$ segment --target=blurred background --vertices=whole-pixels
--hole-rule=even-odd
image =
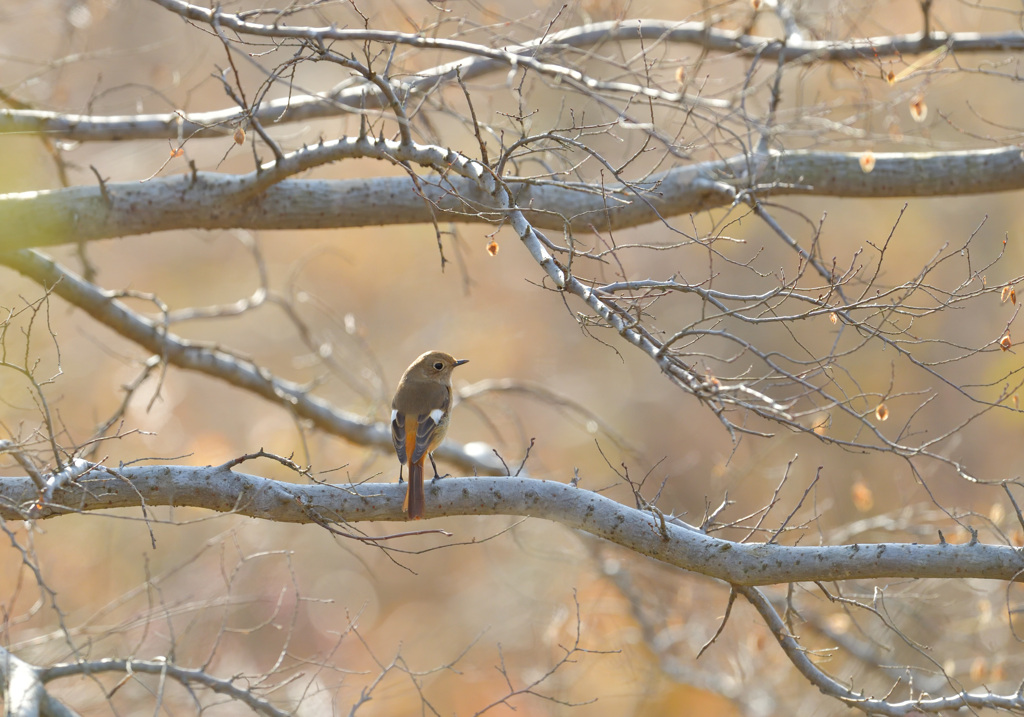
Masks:
[[[268,688],[271,699],[302,714],[350,713],[389,714],[767,715],[783,710],[843,713],[799,677],[753,612],[738,603],[719,641],[697,660],[725,611],[728,587],[666,567],[552,523],[514,518],[443,518],[424,525],[452,532],[396,541],[389,551],[336,538],[315,526],[275,525],[193,509],[96,513],[5,527],[13,546],[0,552],[4,645],[35,664],[111,656],[160,656]],[[576,319],[583,306],[537,286],[543,275],[508,227],[441,224],[444,268],[433,226],[388,226],[322,231],[180,231],[91,243],[82,249],[99,287],[154,296],[174,310],[234,303],[257,291],[261,264],[274,300],[242,315],[177,323],[175,333],[234,350],[286,379],[319,382],[314,393],[367,420],[386,421],[395,384],[410,360],[434,347],[471,361],[455,375],[457,389],[470,396],[456,407],[450,439],[487,442],[515,466],[535,439],[526,468],[535,477],[581,484],[632,505],[634,497],[616,473],[626,471],[662,509],[693,523],[727,498],[736,503],[718,518],[737,521],[764,507],[788,474],[765,525],[777,528],[797,506],[803,544],[900,540],[970,539],[945,513],[964,516],[990,540],[1020,537],[1002,489],[963,480],[947,465],[840,448],[793,431],[735,441],[706,407],[670,384],[651,361],[606,330],[587,331]],[[39,109],[108,115],[208,111],[231,106],[215,73],[227,65],[223,46],[210,33],[142,0],[22,1],[0,7],[0,75],[5,98]],[[986,147],[1019,142],[1020,94],[1012,76],[1018,57],[970,57],[970,71],[947,59],[910,85],[886,83],[883,70],[901,71],[917,58],[790,69],[783,87],[782,127],[811,105],[825,130],[780,134],[780,148],[884,152]],[[260,448],[294,459],[328,482],[396,480],[395,455],[311,431],[284,410],[212,379],[172,368],[134,394],[120,439],[102,444],[104,462],[222,463]],[[808,220],[821,223],[820,256],[845,268],[865,246],[890,243],[881,272],[887,286],[907,281],[947,245],[960,246],[975,232],[969,258],[980,266],[1006,253],[985,277],[993,285],[1013,278],[1021,265],[1019,194],[928,199],[784,198],[780,215],[806,239]],[[354,5],[325,3],[290,21],[361,27],[401,31],[423,30],[474,42],[538,37],[553,20],[557,29],[618,17],[714,20],[718,27],[777,37],[781,26],[770,12],[753,18],[751,4],[573,2],[567,5],[373,0]],[[25,314],[10,323],[7,348],[52,380],[42,389],[68,444],[84,439],[118,407],[147,354],[55,298],[27,341]],[[868,599],[880,587],[893,620],[908,636],[928,639],[937,665],[968,684],[1019,684],[1022,652],[1007,625],[1004,584],[894,582],[832,587],[848,596]],[[44,144],[38,136],[2,135],[0,192],[59,189],[58,151],[70,184],[95,184],[92,166],[113,182],[186,172],[189,159],[205,171],[251,172],[251,149],[224,138],[189,140],[178,158],[166,141]],[[986,412],[945,391],[911,427],[932,437],[968,423],[934,449],[989,481],[1019,476],[1021,418],[1010,411]],[[829,648],[886,638],[876,654],[890,666],[923,661],[876,624],[837,609],[805,586],[802,636],[831,673],[881,692],[904,673]],[[734,289],[796,273],[799,258],[745,211],[724,209],[672,222],[686,231],[720,231],[736,241],[722,249],[721,286]],[[919,31],[921,8],[909,2],[793,3],[799,17],[825,37],[840,39]],[[87,715],[152,708],[157,681],[103,678],[62,682],[56,691]],[[1014,311],[991,297],[925,321],[919,333],[970,346],[998,339]],[[878,396],[937,389],[934,378],[869,345],[849,365],[860,392]],[[659,73],[699,70],[704,95],[726,95],[742,85],[749,57],[701,57],[700,47],[677,45],[659,52]],[[707,252],[620,251],[604,277],[700,279],[708,270]],[[1014,31],[1021,9],[942,2],[933,9],[934,26],[947,31]],[[39,424],[37,404],[23,374],[0,370],[0,419],[9,437],[28,438]],[[478,114],[512,133],[517,99],[502,72],[471,85]],[[358,119],[342,117],[275,127],[272,135],[286,148],[358,132]],[[573,97],[535,80],[527,93],[533,133],[565,123]],[[1020,367],[1016,352],[988,351],[943,372],[963,384],[983,384]],[[431,113],[432,139],[475,156],[478,150],[458,117]],[[674,242],[679,237],[659,223],[586,239],[593,245]],[[337,65],[306,63],[294,81],[304,91],[323,91],[348,77]],[[5,271],[0,305],[13,312],[40,298],[39,287]],[[401,175],[380,162],[349,161],[316,170],[319,178]],[[645,141],[640,133],[609,131],[589,143],[621,161]],[[478,392],[479,384],[497,378],[535,384],[566,399],[559,405],[529,392]],[[729,139],[693,135],[689,157],[696,161],[734,154]],[[402,51],[395,65],[407,73],[453,59],[449,54]],[[895,438],[920,400],[894,400],[887,426]],[[239,469],[289,482],[297,478],[276,463],[260,460]],[[194,706],[182,689],[170,687],[161,698],[171,714],[189,713]],[[790,346],[784,327],[756,333],[762,347]],[[49,253],[81,273],[80,247],[59,247]],[[935,275],[951,289],[967,275],[961,262]],[[676,323],[700,306],[668,305],[658,318]],[[254,66],[237,61],[252,94],[265,78]],[[307,346],[282,304],[290,304],[316,340]],[[808,330],[827,346],[837,330],[823,321]],[[856,426],[831,426],[839,439],[856,439]],[[37,563],[50,592],[41,592],[28,565]],[[155,315],[153,302],[133,298],[132,308]],[[395,532],[401,525],[369,525],[371,534]],[[765,104],[765,93],[751,97],[752,114]],[[247,712],[227,702],[216,713]],[[6,475],[24,474],[11,459]]]

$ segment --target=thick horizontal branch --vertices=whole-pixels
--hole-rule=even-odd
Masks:
[[[893,543],[806,547],[731,542],[717,539],[648,511],[631,508],[590,491],[558,482],[512,477],[448,478],[426,485],[426,514],[428,518],[461,515],[515,515],[542,518],[588,533],[663,562],[737,585],[759,585],[809,581],[887,578],[977,578],[1016,580],[1024,570],[1024,552],[1010,547],[977,543],[928,545]],[[124,468],[109,472],[102,468],[55,492],[53,502],[38,507],[39,490],[28,477],[0,479],[0,516],[8,520],[26,518],[31,510],[38,519],[74,512],[145,506],[197,507],[278,522],[322,523],[405,520],[402,505],[405,487],[397,484],[292,484],[234,472],[226,467],[187,467],[166,465]]]
[[[407,177],[330,180],[286,179],[253,196],[252,187],[260,175],[229,175],[201,172],[138,182],[110,183],[100,186],[0,195],[0,225],[7,229],[0,241],[0,252],[173,230],[244,228],[254,230],[331,228],[428,223],[435,219],[453,222],[494,222],[508,211],[470,179],[448,175],[440,184],[436,176],[423,176],[417,186]],[[507,180],[518,205],[535,227],[560,231],[568,224],[576,231],[623,229],[734,203],[738,192],[753,186],[761,196],[804,195],[851,197],[952,196],[1024,189],[1024,160],[1019,147],[993,149],[947,152],[878,154],[873,172],[863,173],[858,153],[796,151],[702,163],[669,170],[627,187],[615,183],[578,190],[565,186]]]

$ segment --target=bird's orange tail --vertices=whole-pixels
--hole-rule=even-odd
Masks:
[[[410,520],[422,519],[424,515],[425,503],[423,472],[424,467],[423,460],[410,464],[409,469],[408,487],[403,506]]]

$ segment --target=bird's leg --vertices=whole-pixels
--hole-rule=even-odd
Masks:
[[[439,475],[432,453],[428,454],[434,473],[434,475],[431,481],[433,483],[442,478],[450,477],[450,473],[443,476]]]

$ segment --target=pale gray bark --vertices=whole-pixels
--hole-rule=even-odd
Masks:
[[[170,230],[243,228],[252,230],[333,228],[429,223],[433,220],[492,223],[508,209],[480,188],[479,182],[462,177],[425,175],[415,184],[409,177],[373,178],[350,180],[284,179],[254,196],[251,187],[262,179],[259,174],[231,175],[202,172],[153,179],[147,182],[121,182],[56,190],[0,195],[0,224],[8,229],[0,241],[2,251],[129,236]],[[849,197],[959,196],[1024,189],[1024,160],[1019,146],[973,151],[877,154],[874,171],[865,174],[860,167],[860,153],[798,151],[701,163],[675,168],[628,185],[609,182],[603,195],[562,185],[510,178],[506,180],[525,216],[538,228],[555,230],[602,231],[632,227],[732,204],[740,191],[757,186],[759,196],[803,195]],[[355,141],[350,151],[338,153],[336,159],[363,157]]]
[[[804,547],[764,543],[740,543],[717,538],[659,512],[632,508],[593,492],[564,483],[519,477],[445,478],[427,485],[426,518],[460,515],[516,515],[547,519],[591,534],[657,560],[735,585],[752,586],[797,582],[884,578],[980,578],[1015,581],[1024,573],[1024,552],[1013,547],[978,543],[947,544],[936,535],[934,544],[883,543]],[[224,466],[195,467],[165,465],[112,469],[100,468],[55,493],[53,501],[34,514],[40,519],[73,512],[141,506],[197,507],[285,523],[344,523],[405,520],[402,505],[405,487],[398,484],[299,484],[282,482],[233,471]],[[26,517],[40,495],[29,477],[3,479],[0,516],[9,520]]]

